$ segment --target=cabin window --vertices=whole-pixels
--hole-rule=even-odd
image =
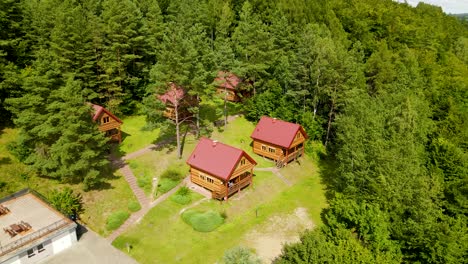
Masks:
[[[297,139],[299,139],[301,137],[301,133],[297,133],[296,138]]]
[[[211,178],[207,177],[206,180],[207,178],[207,182],[212,183],[214,183],[214,180]]]
[[[242,166],[246,164],[246,160],[245,159],[241,159],[240,164]]]
[[[275,153],[276,149],[274,148],[269,147],[268,150],[270,153]]]
[[[110,119],[109,117],[104,117],[103,120],[104,125],[105,123],[109,123]]]
[[[263,151],[266,151],[267,150],[267,146],[263,145],[261,147]]]
[[[199,178],[203,180],[206,180],[206,176],[202,174],[199,174]]]
[[[45,251],[45,249],[43,245],[44,244],[39,244],[37,247],[38,253],[40,253],[44,251]]]
[[[34,256],[35,255],[34,250],[35,249],[30,249],[27,251],[28,257],[29,258],[30,258]]]

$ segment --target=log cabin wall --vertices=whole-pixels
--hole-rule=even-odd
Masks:
[[[221,180],[210,174],[204,171],[191,167],[190,170],[191,181],[196,184],[201,186],[213,192],[220,193],[224,193],[226,192],[226,188],[225,183]]]
[[[284,149],[280,147],[269,143],[257,140],[253,140],[253,152],[259,155],[264,156],[270,158],[274,160],[277,160],[283,157],[284,157],[283,150]]]
[[[290,149],[291,149],[300,144],[304,142],[305,142],[305,138],[303,133],[299,130],[296,135],[290,147]]]
[[[121,124],[106,113],[103,113],[99,118],[99,130],[104,132],[112,129],[119,128]]]
[[[240,97],[237,95],[235,91],[228,89],[226,89],[227,93],[226,100],[233,102],[237,102],[240,101]],[[222,96],[223,100],[224,98],[225,88],[217,88],[217,93]]]
[[[241,159],[237,165],[236,168],[230,178],[230,180],[234,179],[240,175],[246,172],[251,172],[252,174],[252,171],[255,165],[253,164],[244,156]]]

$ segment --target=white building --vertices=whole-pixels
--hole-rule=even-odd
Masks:
[[[0,264],[25,264],[36,263],[71,246],[77,242],[76,230],[77,224],[53,208],[43,199],[38,195],[31,191],[26,189],[4,198],[0,200]]]

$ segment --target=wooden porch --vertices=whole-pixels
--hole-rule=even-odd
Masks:
[[[244,188],[251,184],[252,182],[252,175],[249,171],[247,174],[240,175],[240,176],[235,178],[233,181],[229,181],[223,190],[220,192],[213,191],[212,194],[212,198],[217,199],[224,199],[224,197],[228,197],[232,195],[237,192],[239,192]]]

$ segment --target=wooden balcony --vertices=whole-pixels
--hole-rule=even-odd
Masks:
[[[252,182],[252,176],[250,173],[249,176],[248,176],[236,183],[227,188],[223,188],[226,189],[222,192],[212,192],[212,198],[215,199],[224,199],[225,195],[226,197],[226,192],[228,197],[246,187]]]

